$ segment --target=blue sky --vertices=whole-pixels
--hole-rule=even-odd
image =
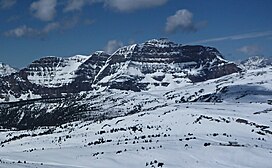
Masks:
[[[0,0],[0,61],[11,65],[20,68],[24,67],[34,60],[49,55],[60,56],[64,57],[79,54],[89,55],[93,52],[99,50],[104,50],[110,53],[114,51],[117,47],[134,43],[139,43],[154,38],[166,37],[177,43],[186,44],[198,44],[215,47],[223,54],[225,58],[232,60],[241,60],[253,55],[257,55],[272,56],[272,1],[270,0]]]

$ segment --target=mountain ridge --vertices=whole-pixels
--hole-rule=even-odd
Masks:
[[[82,91],[114,89],[139,91],[144,90],[149,90],[157,86],[166,88],[172,85],[180,85],[186,82],[198,82],[219,77],[241,71],[241,70],[236,64],[226,61],[217,49],[210,47],[198,46],[184,46],[180,44],[176,44],[165,39],[153,39],[140,44],[135,44],[123,47],[110,55],[103,52],[95,52],[89,56],[76,55],[76,56],[65,58],[50,56],[41,58],[32,62],[29,66],[12,75],[2,78],[0,94],[0,99],[8,100],[12,95],[16,99],[21,99],[25,100],[25,97],[31,97],[29,93],[35,97],[61,97],[70,94],[78,93]]]

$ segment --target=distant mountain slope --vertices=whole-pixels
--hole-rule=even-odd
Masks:
[[[255,56],[251,57],[241,62],[241,65],[246,69],[254,69],[263,68],[268,66],[272,66],[272,58],[270,57],[271,58],[267,58],[260,56]]]
[[[7,76],[13,73],[17,72],[18,71],[14,68],[13,68],[10,66],[6,64],[0,62],[0,77]]]

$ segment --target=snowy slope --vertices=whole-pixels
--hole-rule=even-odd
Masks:
[[[0,134],[0,141],[2,141],[2,146],[0,149],[0,167],[6,168],[11,167],[31,167],[51,168],[55,167],[64,168],[69,167],[73,168],[84,167],[100,168],[105,167],[117,168],[124,167],[161,167],[177,168],[184,167],[188,168],[203,167],[210,168],[245,167],[256,167],[269,168],[271,165],[270,161],[272,158],[271,106],[266,104],[252,103],[244,103],[240,104],[234,103],[192,103],[178,104],[172,103],[165,107],[159,107],[155,109],[142,112],[132,115],[99,122],[80,122],[70,123],[57,127],[46,128],[30,131],[5,131]]]
[[[29,73],[28,78],[28,80],[32,83],[43,86],[48,87],[60,87],[67,84],[71,83],[75,78],[76,76],[75,72],[78,70],[79,66],[83,64],[90,56],[87,56],[78,55],[71,57],[67,58],[49,57],[42,58],[41,60],[34,61],[27,69],[27,73]]]
[[[208,81],[193,84],[191,85],[187,85],[184,87],[178,89],[174,89],[166,94],[169,98],[180,102],[195,101],[230,102],[234,102],[238,103],[241,102],[245,102],[249,103],[252,102],[265,103],[271,98],[272,92],[271,82],[272,83],[272,66],[264,68],[250,70],[243,72],[229,75],[216,79],[206,80]]]
[[[17,72],[17,70],[6,64],[0,62],[0,77],[7,76],[13,73]]]

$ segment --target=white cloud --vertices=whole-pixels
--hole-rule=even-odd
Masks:
[[[55,31],[59,31],[61,32],[72,28],[76,26],[79,21],[80,21],[78,17],[70,17],[57,22],[50,22],[44,25],[43,27],[39,28],[27,27],[29,26],[23,25],[18,27],[7,31],[3,33],[4,36],[9,37],[15,37],[19,38],[22,37],[39,37],[48,35],[51,32]]]
[[[165,30],[168,33],[173,33],[177,31],[177,30],[181,30],[187,32],[192,32],[197,31],[200,27],[204,26],[205,22],[201,22],[197,23],[193,22],[193,13],[186,9],[183,9],[176,11],[175,15],[169,16],[167,19]]]
[[[57,30],[61,28],[60,23],[58,22],[47,23],[42,29],[37,29],[23,25],[11,30],[4,32],[4,35],[8,37],[14,37],[18,38],[25,37],[34,37],[44,35],[46,35],[51,32]]]
[[[68,12],[73,11],[81,10],[87,2],[89,0],[69,0],[65,8],[64,7],[64,12]]]
[[[17,0],[1,0],[0,3],[0,8],[2,9],[6,9],[10,8],[16,4]]]
[[[32,28],[28,27],[25,25],[18,27],[14,29],[8,31],[4,33],[5,36],[12,37],[19,37],[30,36],[35,35],[39,32],[38,31]]]
[[[33,13],[35,17],[43,21],[49,21],[53,20],[54,17],[56,13],[56,10],[57,0],[38,0],[40,1],[33,2],[30,7],[30,9]]]
[[[166,3],[169,0],[104,0],[104,5],[107,7],[109,7],[119,11],[126,12],[134,11],[140,9],[155,7],[160,6]]]
[[[246,45],[248,46],[244,46],[238,49],[238,51],[243,53],[247,55],[251,55],[260,54],[261,50],[261,48],[259,46],[255,45]]]
[[[119,48],[123,46],[123,43],[119,41],[115,40],[112,40],[108,41],[108,42],[105,48],[104,49],[106,53],[111,54],[117,50]]]
[[[74,17],[69,17],[62,20],[61,23],[61,28],[64,29],[69,29],[74,27],[80,22],[80,18],[77,16],[72,16]]]
[[[194,42],[192,43],[203,43],[216,42],[228,40],[237,40],[248,39],[262,37],[268,37],[272,35],[272,31],[265,31],[263,32],[255,32],[243,34],[229,36],[214,38],[202,40]]]
[[[94,3],[100,3],[104,4],[104,8],[105,7],[116,10],[122,12],[129,12],[141,9],[148,8],[157,7],[162,5],[166,3],[169,0],[69,0],[66,5],[63,11],[66,12],[76,11],[81,10],[84,6],[93,4]]]
[[[60,28],[60,23],[58,22],[53,22],[48,24],[42,29],[42,31],[40,32],[44,33],[48,33],[52,31],[56,30]]]

